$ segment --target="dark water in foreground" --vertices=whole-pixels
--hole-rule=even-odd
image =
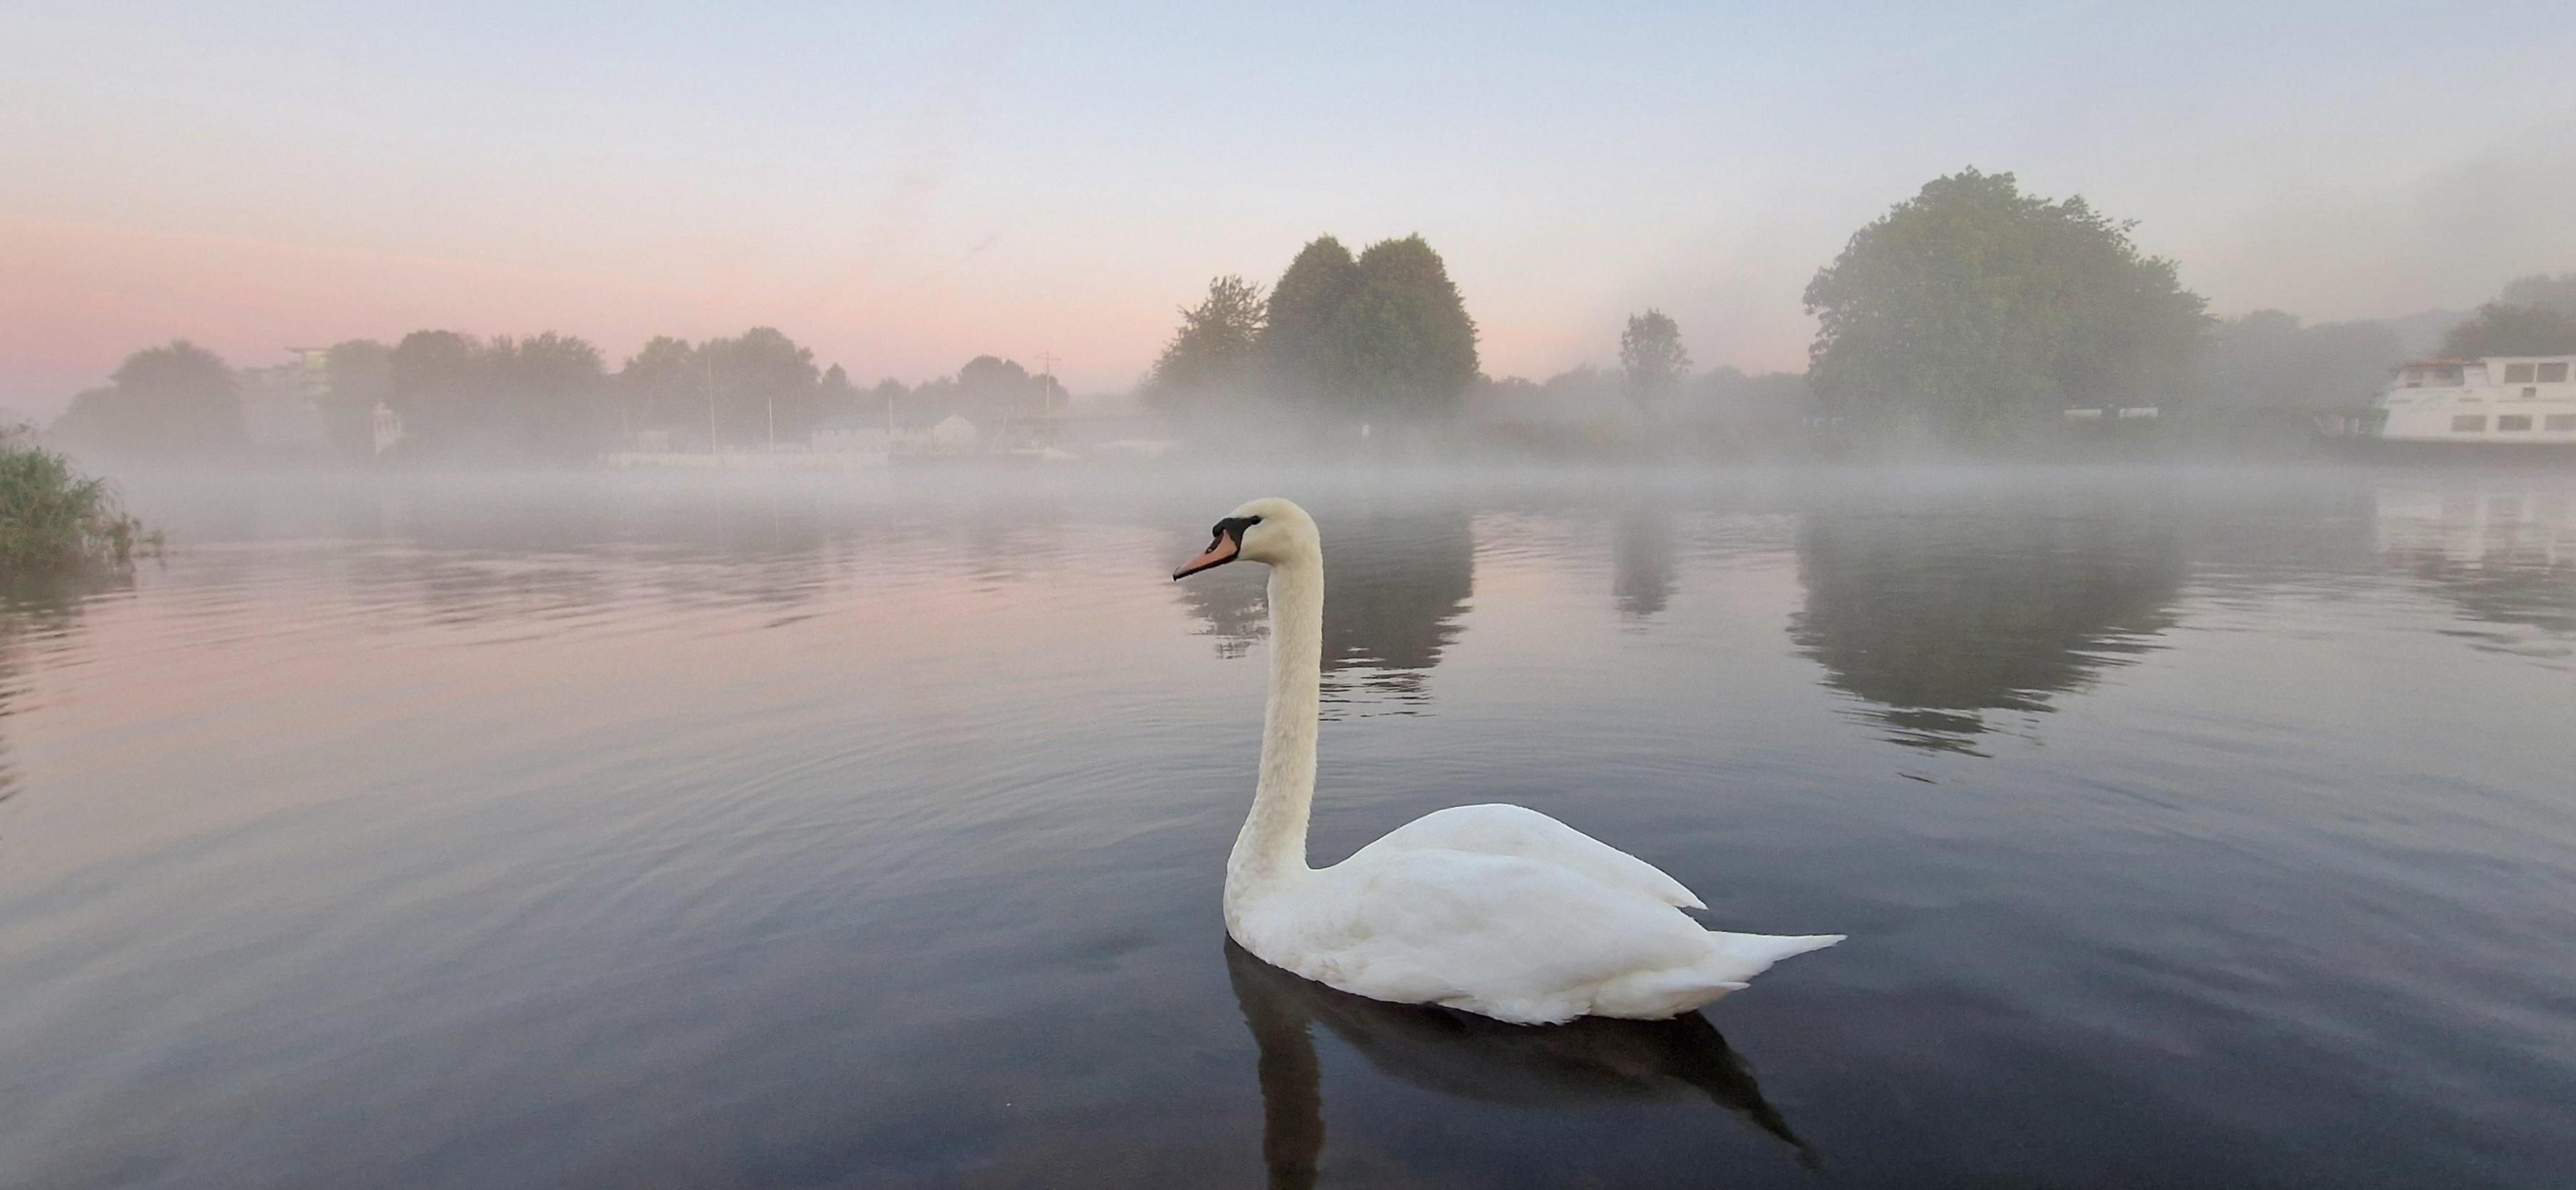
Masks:
[[[1812,473],[1681,480],[1172,478],[1122,494],[1026,476],[984,487],[532,479],[387,485],[141,486],[136,501],[188,547],[126,588],[6,613],[0,650],[0,1187],[1509,1186],[2566,1185],[2576,1145],[2576,479],[2557,474],[2330,469],[2296,472]],[[1852,935],[1682,1023],[1531,1031],[1354,1000],[1279,975],[1227,949],[1216,910],[1223,857],[1248,799],[1263,684],[1257,576],[1242,566],[1178,588],[1162,578],[1240,498],[1274,492],[1304,499],[1327,534],[1329,700],[1315,846],[1326,861],[1431,808],[1486,799],[1531,804],[1671,870],[1730,928]]]

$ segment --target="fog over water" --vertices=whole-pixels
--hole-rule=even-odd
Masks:
[[[0,618],[0,1181],[0,1186],[1948,1185],[2549,1185],[2576,1163],[2576,1045],[2566,1027],[2576,876],[2576,479],[2562,469],[2293,464],[1693,469],[1036,468],[1015,472],[130,475],[127,499],[178,544],[122,581],[13,592]],[[1241,500],[1276,493],[1313,510],[1326,543],[1325,709],[1314,857],[1324,863],[1433,808],[1487,800],[1529,804],[1657,864],[1707,897],[1716,927],[1851,936],[1680,1022],[1531,1031],[1356,999],[1273,971],[1228,945],[1217,909],[1225,856],[1250,798],[1268,645],[1260,575],[1240,565],[1179,585],[1166,577]]]

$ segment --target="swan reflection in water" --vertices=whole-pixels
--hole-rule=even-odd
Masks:
[[[1271,966],[1228,939],[1224,949],[1229,978],[1258,1049],[1258,1075],[1264,1106],[1264,1157],[1274,1189],[1315,1186],[1325,1133],[1319,1061],[1308,1027],[1318,1021],[1382,1072],[1406,1083],[1461,1098],[1519,1107],[1576,1107],[1608,1101],[1678,1100],[1704,1096],[1792,1146],[1802,1164],[1814,1166],[1812,1153],[1761,1094],[1750,1069],[1698,1012],[1662,1022],[1587,1017],[1553,1027],[1514,1025],[1432,1006],[1392,1004],[1344,993]]]

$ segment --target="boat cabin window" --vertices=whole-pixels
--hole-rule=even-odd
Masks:
[[[2552,432],[2576,432],[2576,414],[2550,414],[2544,418],[2544,430]]]
[[[2532,418],[2528,415],[2502,415],[2497,418],[2497,428],[2499,432],[2528,431],[2532,428]]]
[[[2451,420],[2451,431],[2456,432],[2484,432],[2487,418],[2483,415],[2456,415]]]
[[[2460,387],[2463,383],[2463,366],[2455,364],[2420,364],[2407,366],[2403,371],[2402,387]]]
[[[2568,379],[2569,369],[2568,361],[2542,363],[2537,366],[2537,380],[2542,383],[2563,383]]]
[[[2506,364],[2504,382],[2509,384],[2533,383],[2536,365],[2527,363]]]

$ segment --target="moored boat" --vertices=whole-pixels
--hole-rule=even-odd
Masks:
[[[2395,368],[2390,384],[2367,409],[2320,415],[2319,430],[2328,437],[2349,442],[2443,448],[2484,454],[2533,447],[2576,448],[2576,377],[2576,355],[2419,359]]]

